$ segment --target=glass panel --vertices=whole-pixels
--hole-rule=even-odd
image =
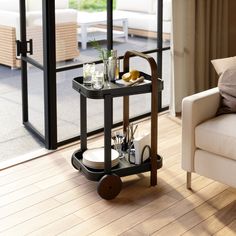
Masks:
[[[76,69],[63,72],[57,73],[57,105],[58,141],[62,141],[76,136],[80,135],[80,94],[72,88],[72,82],[73,78],[78,76],[82,76],[82,68]],[[87,124],[88,132],[98,129],[104,126],[103,100],[87,99]],[[99,68],[99,65],[96,65],[96,68]]]
[[[114,9],[113,12],[113,40],[114,42],[113,47],[118,50],[119,56],[124,54],[127,50],[131,50],[144,51],[153,49],[157,48],[157,10],[156,1],[131,1],[113,0]]]
[[[31,65],[28,68],[28,99],[29,119],[30,122],[43,136],[44,134],[44,94],[43,71],[42,71]]]
[[[100,55],[99,50],[94,48],[107,48],[107,41],[106,24],[107,20],[106,5],[106,0],[99,1],[89,0],[69,0],[69,9],[65,9],[65,12],[58,8],[62,6],[61,5],[59,0],[55,0],[56,8],[56,44],[57,66],[76,64],[81,63],[81,64],[89,62],[100,59]]]
[[[72,78],[82,75],[82,69],[73,70],[57,73],[57,125],[58,137],[58,141],[62,141],[79,135],[80,133],[80,97],[79,93],[72,88]]]
[[[43,144],[36,139],[35,140],[32,136],[25,128],[22,124],[22,109],[21,86],[21,70],[13,70],[9,67],[0,65],[0,104],[1,108],[0,123],[0,151],[0,162],[4,161],[8,161],[12,158],[17,158],[22,155],[35,151],[43,147]]]
[[[163,47],[171,46],[170,45],[171,33],[172,15],[172,10],[171,12],[172,6],[172,0],[163,0]]]
[[[92,99],[88,99],[87,102],[87,106],[88,108],[87,113],[88,111],[87,121],[88,131],[97,130],[95,129],[103,128],[104,126],[104,100],[102,99],[103,100]]]
[[[164,81],[164,89],[162,93],[162,107],[164,107],[169,106],[170,102],[171,86],[171,55],[170,50],[166,51],[163,51],[162,68],[162,78]]]
[[[42,13],[42,0],[33,1],[33,0],[27,2],[27,12],[26,19],[27,17],[26,24],[27,40],[33,39],[33,55],[27,54],[27,56],[32,58],[41,64],[43,64],[43,31],[42,24],[43,26]],[[28,44],[28,48],[29,50],[29,46]]]

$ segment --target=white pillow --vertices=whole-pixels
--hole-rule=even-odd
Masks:
[[[163,21],[171,21],[172,17],[172,3],[171,1],[173,0],[163,0]],[[158,0],[153,0],[152,9],[153,10],[149,13],[153,14],[156,14],[157,12],[157,4]]]
[[[27,0],[27,7],[28,11],[41,11],[42,9],[42,0]],[[69,3],[68,0],[55,0],[55,9],[67,9],[69,7]]]
[[[27,10],[30,11],[41,11],[42,9],[42,1],[40,0],[27,0]]]
[[[8,11],[19,12],[19,0],[0,0],[0,10],[4,10]]]
[[[236,67],[236,56],[234,57],[230,57],[226,58],[218,59],[211,60],[212,63],[218,75],[220,75],[229,68],[234,67]]]
[[[117,0],[116,3],[116,8],[117,10],[132,11],[136,12],[151,13],[153,10],[153,0]]]
[[[171,21],[172,17],[172,0],[163,0],[163,20],[166,21]]]
[[[68,9],[69,7],[69,0],[55,0],[55,8],[58,9]]]

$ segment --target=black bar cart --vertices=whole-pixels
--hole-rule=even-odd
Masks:
[[[150,171],[150,182],[151,186],[155,186],[157,183],[157,169],[162,168],[162,158],[157,153],[157,140],[158,118],[157,102],[158,96],[158,91],[163,90],[163,81],[158,78],[157,65],[154,59],[149,56],[136,51],[126,51],[124,58],[124,72],[120,74],[120,78],[123,73],[129,72],[129,62],[131,57],[136,56],[140,57],[148,61],[151,69],[151,75],[141,72],[141,76],[144,76],[145,80],[143,83],[132,86],[125,86],[115,82],[110,83],[109,86],[105,85],[102,89],[98,90],[93,89],[91,86],[85,86],[83,83],[83,77],[78,77],[73,79],[73,88],[80,93],[80,108],[81,146],[79,150],[73,153],[71,161],[74,168],[82,171],[83,174],[90,180],[95,181],[99,181],[97,191],[102,198],[109,200],[114,198],[121,192],[122,184],[120,177]],[[123,130],[125,131],[129,123],[129,95],[143,94],[144,93],[151,93],[151,142],[150,157],[144,162],[138,165],[131,164],[124,158],[119,160],[119,164],[112,168],[111,158],[112,146],[111,139],[111,135],[113,111],[113,97],[123,97]],[[87,98],[94,99],[104,99],[104,169],[95,169],[85,166],[83,162],[83,154],[87,149]]]

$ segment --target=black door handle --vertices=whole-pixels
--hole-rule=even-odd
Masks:
[[[29,53],[31,56],[33,53],[33,40],[31,39],[25,42],[19,41],[21,40],[16,40],[17,52],[17,56],[20,56],[21,54],[25,54]]]

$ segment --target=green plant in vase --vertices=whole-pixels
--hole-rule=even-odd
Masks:
[[[97,50],[99,54],[99,58],[103,60],[107,60],[111,55],[111,51],[106,48],[101,47],[101,46],[95,39],[91,41],[90,42],[92,47]]]
[[[101,47],[101,46],[95,39],[91,41],[90,42],[92,47],[98,51],[99,57],[102,61],[103,59],[103,65],[104,71],[103,69],[104,75],[104,80],[107,81],[108,81],[108,59],[111,55],[111,50],[109,50],[106,48]]]

